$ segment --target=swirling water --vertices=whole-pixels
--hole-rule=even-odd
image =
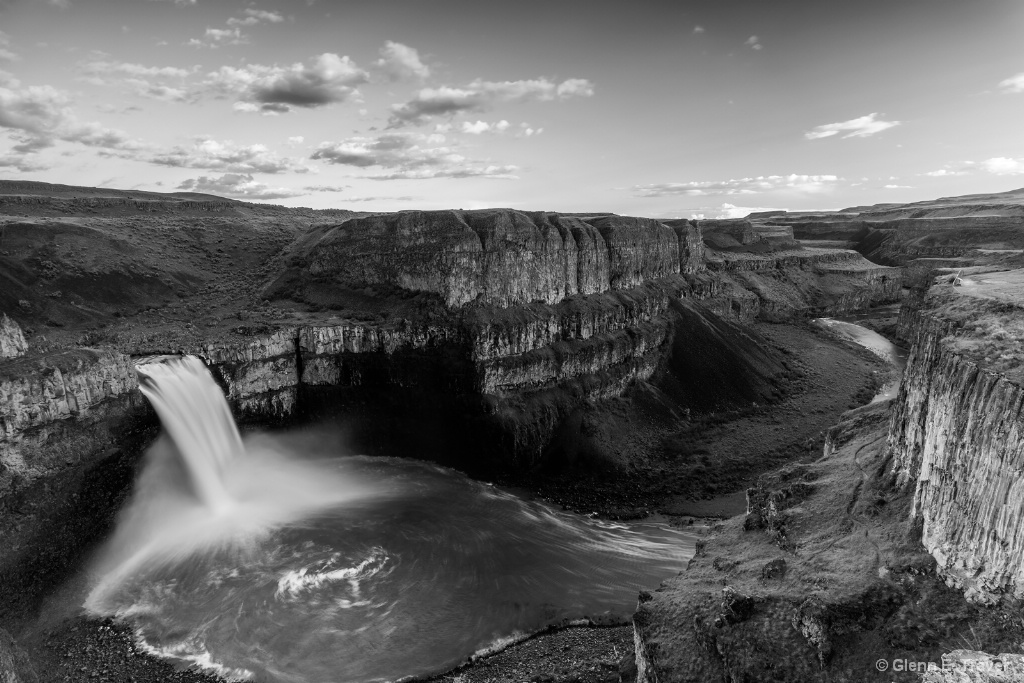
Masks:
[[[164,437],[153,447],[119,527],[96,563],[94,585],[85,605],[92,614],[115,615],[134,623],[142,645],[153,653],[210,668],[229,678],[302,683],[391,680],[445,670],[483,648],[563,619],[629,614],[635,607],[637,593],[680,571],[694,551],[694,535],[656,523],[617,524],[566,514],[538,501],[529,501],[439,466],[413,460],[357,456],[312,460],[302,456],[309,442],[265,434],[250,438],[217,465],[218,486],[196,487],[194,470],[174,439]],[[187,382],[212,383],[204,368],[172,364],[172,374],[192,374]],[[204,418],[221,419],[219,412],[203,409]]]

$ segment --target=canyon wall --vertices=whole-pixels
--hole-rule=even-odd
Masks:
[[[652,279],[703,270],[699,228],[693,225],[671,227],[650,219],[615,216],[580,217],[536,212],[531,214],[509,210],[479,211],[411,211],[349,219],[343,223],[314,230],[299,240],[292,251],[292,265],[305,277],[326,279],[349,286],[384,285],[411,291],[437,293],[450,308],[473,303],[503,307],[539,302],[554,304],[576,294],[594,294],[616,289],[630,289]]]
[[[1014,353],[1012,337],[1007,341],[1007,333],[978,318],[984,310],[1006,316],[1006,328],[1011,335],[1024,310],[968,296],[959,302],[954,294],[950,304],[936,308],[934,298],[925,305],[900,314],[900,334],[911,343],[911,351],[899,394],[893,406],[888,443],[893,460],[892,471],[899,487],[913,489],[912,518],[922,524],[922,543],[938,562],[938,570],[950,585],[961,588],[972,601],[995,602],[1004,597],[1024,598],[1024,428],[1024,394],[1019,377],[991,363],[994,358]],[[949,296],[954,289],[946,284],[939,296]]]
[[[808,315],[837,315],[899,300],[902,292],[902,273],[900,269],[875,265],[853,250],[807,248],[780,251],[766,254],[715,252],[709,256],[707,267],[718,279],[717,302],[711,306],[721,314],[748,320],[756,318],[780,321]]]
[[[1024,216],[995,211],[993,215],[955,215],[957,211],[947,210],[933,212],[945,215],[927,215],[932,212],[895,209],[850,213],[842,213],[807,216],[797,214],[776,216],[764,219],[766,225],[788,225],[797,239],[806,241],[843,240],[850,242],[860,252],[875,262],[890,265],[903,265],[918,258],[952,258],[977,255],[986,250],[1018,250],[1024,248]]]

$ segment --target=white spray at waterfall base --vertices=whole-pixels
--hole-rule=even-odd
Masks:
[[[365,483],[342,477],[335,469],[294,457],[269,438],[242,440],[223,395],[204,364],[194,356],[168,358],[138,366],[140,388],[160,417],[165,432],[148,451],[131,499],[120,515],[115,533],[101,551],[93,566],[94,584],[84,606],[93,614],[109,614],[116,610],[108,600],[125,581],[142,571],[170,566],[199,553],[234,552],[243,554],[273,530],[373,493]]]

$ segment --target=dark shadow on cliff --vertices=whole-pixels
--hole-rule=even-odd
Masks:
[[[672,325],[671,349],[661,370],[651,382],[681,406],[697,412],[709,412],[724,409],[746,407],[753,403],[764,404],[780,398],[782,381],[788,370],[782,356],[772,345],[749,328],[719,317],[700,304],[692,301],[676,300],[670,306]]]
[[[672,436],[700,424],[725,420],[775,402],[784,395],[793,375],[783,356],[773,343],[747,328],[717,316],[701,304],[687,300],[673,300],[669,309],[671,330],[664,359],[651,380],[635,382],[623,397],[581,404],[560,423],[534,476],[561,478],[597,477],[593,486],[619,489],[606,495],[622,508],[640,511],[659,502],[658,484],[647,481],[628,482],[622,477],[660,478],[666,486],[671,478],[658,476],[664,463],[664,442]]]

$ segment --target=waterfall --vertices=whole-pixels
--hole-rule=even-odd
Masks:
[[[274,531],[327,510],[376,494],[373,485],[342,475],[335,464],[322,460],[312,460],[296,449],[283,446],[281,440],[259,435],[242,440],[224,395],[201,360],[193,356],[161,357],[148,360],[137,365],[141,390],[160,417],[163,433],[147,452],[129,503],[120,513],[117,527],[93,563],[94,586],[85,604],[88,610],[99,615],[109,613],[107,604],[124,584],[151,570],[173,566],[199,555],[253,548]]]
[[[159,416],[165,430],[183,458],[197,496],[211,509],[224,509],[231,501],[224,485],[224,476],[227,463],[243,455],[243,447],[239,433],[224,396],[202,361],[192,355],[159,360],[138,365],[136,369],[140,377],[140,388]]]

